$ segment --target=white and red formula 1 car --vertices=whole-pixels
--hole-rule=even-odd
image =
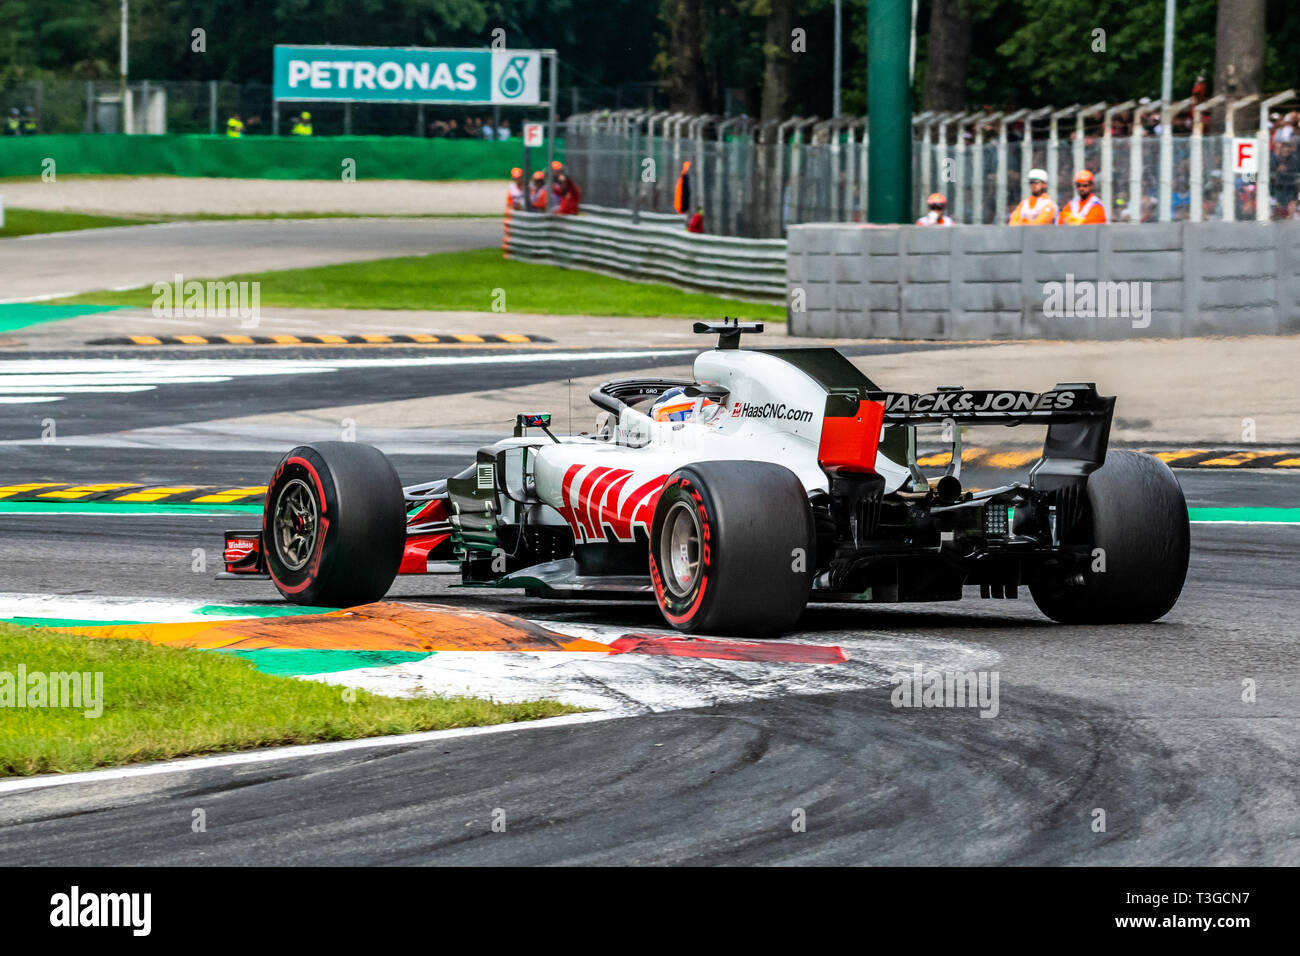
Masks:
[[[695,358],[693,381],[633,380],[607,382],[591,392],[601,418],[595,434],[552,435],[549,414],[519,414],[513,436],[479,450],[475,461],[456,476],[404,488],[384,454],[365,444],[332,442],[296,447],[283,458],[268,485],[261,531],[226,533],[226,577],[267,574],[288,601],[343,608],[380,599],[397,576],[456,566],[464,585],[523,589],[533,596],[653,596],[669,624],[688,632],[765,634],[789,629],[809,602],[911,602],[959,599],[965,587],[978,587],[982,597],[1015,598],[1023,584],[1047,616],[1068,623],[1147,622],[1168,613],[1181,592],[1189,557],[1189,517],[1180,485],[1166,464],[1145,454],[1107,450],[1114,398],[1100,396],[1092,384],[1061,384],[1043,393],[946,387],[922,395],[884,391],[832,348],[741,349],[741,333],[762,331],[761,324],[696,324],[696,331],[720,335],[718,345]],[[964,426],[1046,424],[1042,455],[1022,481],[971,493],[961,483],[961,436]],[[928,477],[917,464],[917,428],[943,425],[953,455],[943,474]]]

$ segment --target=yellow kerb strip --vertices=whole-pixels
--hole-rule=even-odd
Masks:
[[[43,498],[72,499],[84,498],[97,492],[110,491],[122,488],[133,487],[139,487],[138,483],[106,483],[102,484],[77,486],[58,491],[46,492],[38,496]]]
[[[1158,452],[1153,456],[1167,463],[1208,453],[1209,449],[1186,449],[1170,452]]]
[[[300,344],[302,340],[298,336],[290,335],[272,335],[271,338],[277,344]]]
[[[0,498],[4,498],[21,493],[49,487],[58,487],[68,484],[61,482],[52,482],[50,483],[34,483],[5,486],[0,486]]]
[[[112,500],[122,502],[147,502],[156,501],[169,496],[195,490],[197,486],[155,488],[116,497]]]
[[[204,345],[208,343],[208,339],[204,336],[189,334],[181,334],[176,336],[177,340],[183,344]]]
[[[346,338],[342,336],[330,334],[322,334],[315,337],[323,344],[347,344]]]
[[[1198,467],[1230,467],[1240,465],[1259,458],[1268,456],[1277,453],[1268,451],[1260,451],[1258,452],[1240,452],[1229,455],[1200,462]]]
[[[266,486],[260,487],[238,488],[225,490],[192,499],[193,503],[228,503],[255,495],[264,495],[266,491]]]
[[[130,336],[131,341],[135,344],[140,345],[162,345],[161,339],[153,336],[141,336]]]
[[[999,468],[1010,468],[1021,467],[1038,459],[1041,455],[1041,451],[1031,451],[1029,452],[1008,452],[993,454],[983,461],[984,466]]]
[[[382,344],[387,343],[391,344],[392,340],[390,336],[381,334],[364,334],[360,337],[367,343]]]
[[[529,336],[527,335],[515,333],[504,333],[499,336],[504,342],[521,343],[526,343],[530,341]]]
[[[230,334],[221,336],[222,339],[231,344],[254,344],[253,339],[247,335]]]
[[[467,333],[459,333],[452,335],[456,340],[463,343],[483,343],[485,340],[479,335]]]
[[[1288,458],[1274,463],[1274,467],[1300,467],[1300,458]],[[1,492],[4,489],[0,489]]]

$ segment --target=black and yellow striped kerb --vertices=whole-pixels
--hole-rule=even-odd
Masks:
[[[159,502],[205,504],[254,504],[260,502],[266,492],[266,486],[247,486],[235,487],[186,485],[152,486],[131,482],[109,482],[77,485],[72,483],[40,481],[0,486],[0,499],[35,502],[72,501],[108,501],[126,503]]]
[[[473,345],[491,344],[498,345],[518,345],[552,342],[548,337],[518,333],[445,333],[441,334],[384,334],[250,335],[234,334],[212,335],[185,334],[171,335],[134,335],[95,339],[85,344],[94,346],[217,346],[240,345]]]
[[[1300,468],[1300,451],[1273,449],[1138,449],[1161,459],[1174,468]],[[962,453],[962,465],[968,467],[974,466],[1009,469],[1028,467],[1041,456],[1041,450],[996,451],[968,446]],[[947,451],[920,455],[917,463],[923,467],[946,467],[951,459],[951,454]]]

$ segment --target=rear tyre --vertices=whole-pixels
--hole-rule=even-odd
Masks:
[[[1029,588],[1037,606],[1051,619],[1068,624],[1147,623],[1159,619],[1176,604],[1184,582],[1190,553],[1189,515],[1181,486],[1168,465],[1151,456],[1129,451],[1110,451],[1103,466],[1087,478],[1087,509],[1076,530],[1077,540],[1103,552],[1105,571],[1085,571],[1086,583],[1081,586],[1034,585]]]
[[[813,517],[804,486],[794,473],[780,465],[751,461],[698,462],[670,474],[657,503],[650,536],[650,574],[659,605],[666,620],[680,631],[761,636],[786,630],[796,622],[806,606],[812,582],[815,545]]]
[[[268,487],[261,534],[268,571],[277,589],[288,601],[309,606],[348,607],[380,600],[392,585],[402,558],[406,527],[405,500],[400,480],[386,457],[372,446],[347,442],[325,442],[293,448],[280,462]]]

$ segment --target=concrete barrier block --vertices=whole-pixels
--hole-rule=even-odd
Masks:
[[[968,255],[978,253],[1013,253],[1018,254],[1023,250],[1025,233],[1032,230],[988,227],[966,228],[954,228],[954,235],[955,248]]]
[[[1095,251],[1099,245],[1101,231],[1111,227],[1105,226],[1073,226],[1069,227],[1032,227],[1015,230],[1024,234],[1025,252],[1060,253]]]
[[[948,282],[951,278],[952,258],[946,255],[928,254],[910,254],[901,259],[903,271],[902,280],[907,283],[915,283]]]
[[[865,307],[870,310],[883,310],[896,311],[900,308],[901,292],[902,286],[895,284],[873,282],[863,286],[862,290]]]
[[[815,253],[828,254],[833,251],[832,234],[830,230],[823,228],[818,229],[808,229],[802,230],[800,251],[806,253]]]
[[[1033,256],[1027,264],[1030,278],[1040,283],[1052,281],[1065,281],[1067,275],[1073,275],[1075,279],[1097,280],[1100,276],[1099,271],[1098,253],[1094,251],[1081,253],[1043,252]]]
[[[1108,229],[1111,250],[1115,252],[1159,251],[1180,251],[1183,246],[1183,223],[1144,223],[1126,225],[1121,228]]]
[[[850,314],[859,313],[863,310],[865,297],[862,284],[841,284],[837,283],[833,287],[833,300],[834,308],[837,313],[846,313]]]
[[[804,256],[803,271],[803,278],[807,283],[830,282],[834,274],[834,257],[827,254],[809,254]]]
[[[1184,334],[1190,336],[1232,336],[1258,334],[1275,334],[1280,330],[1275,310],[1271,308],[1202,308],[1192,315],[1184,317]]]
[[[864,256],[837,255],[832,257],[833,263],[833,275],[837,283],[862,283],[869,280],[868,265],[871,261],[870,257]]]
[[[903,287],[900,300],[904,311],[945,311],[952,308],[951,293],[949,285],[945,283],[929,283],[925,284],[909,284]]]
[[[949,337],[946,332],[946,326],[949,314],[946,308],[942,311],[904,311],[901,320],[901,336],[907,338],[934,339],[944,339]]]
[[[1114,253],[1104,259],[1101,266],[1105,279],[1121,281],[1135,280],[1148,281],[1171,280],[1181,280],[1184,271],[1182,250],[1174,251],[1138,251]]]
[[[993,311],[1011,311],[1019,313],[1022,305],[1021,287],[1019,283],[982,283],[967,282],[956,285],[953,294],[952,307],[956,310],[980,312]]]
[[[1021,255],[1017,253],[968,253],[953,259],[952,273],[954,278],[964,282],[1020,281],[1023,267]]]
[[[902,315],[897,309],[881,309],[879,310],[870,310],[867,315],[867,322],[863,333],[865,337],[895,339],[904,338]]]
[[[980,311],[954,311],[948,324],[946,337],[955,340],[985,340],[996,338],[997,322],[995,313]]]
[[[866,253],[866,244],[863,234],[864,230],[854,227],[836,227],[831,229],[832,242],[831,247],[833,252],[837,255],[861,255]]]
[[[928,227],[911,226],[902,228],[905,247],[909,255],[926,254],[934,254],[949,255],[953,249],[955,234],[961,230],[954,228]]]
[[[887,228],[873,227],[864,227],[863,232],[865,239],[867,252],[873,256],[880,255],[895,256],[900,254],[901,242],[901,231],[903,227],[891,227]]]
[[[805,308],[808,312],[819,310],[828,310],[832,307],[831,294],[831,285],[827,283],[818,283],[808,282],[803,285],[805,292]]]

